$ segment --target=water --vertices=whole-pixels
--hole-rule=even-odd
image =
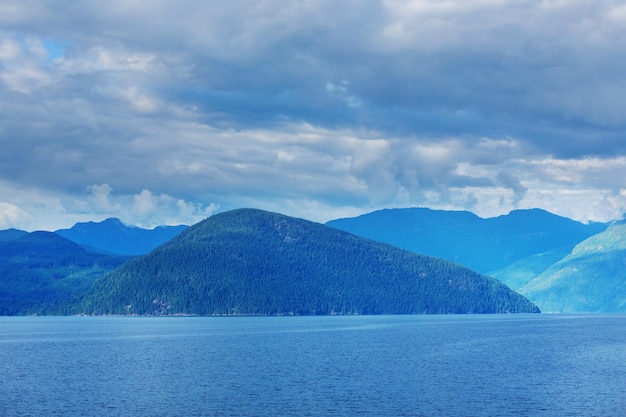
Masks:
[[[51,317],[0,317],[0,416],[626,416],[626,316],[511,315],[507,316],[396,316],[200,318]]]

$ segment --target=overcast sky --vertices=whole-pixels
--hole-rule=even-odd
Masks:
[[[128,224],[150,227],[161,224],[192,224],[216,212],[242,207],[256,207],[321,222],[383,208],[417,206],[471,211],[485,218],[507,213],[512,209],[537,207],[582,221],[621,219],[626,209],[626,9],[623,1],[376,0],[138,1],[2,0],[0,10],[0,229],[52,230],[83,221],[117,217]]]

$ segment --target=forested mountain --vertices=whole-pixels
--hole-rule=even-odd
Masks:
[[[28,234],[28,232],[16,229],[8,229],[6,230],[0,230],[0,242],[5,242],[16,239],[23,236]]]
[[[583,240],[606,229],[607,225],[599,223],[584,224],[537,209],[513,211],[507,215],[484,219],[469,212],[434,210],[423,208],[406,208],[381,210],[357,217],[329,221],[327,225],[364,237],[383,242],[418,253],[445,259],[464,265],[479,272],[488,274],[506,267],[517,261],[530,256],[572,247]]]
[[[96,282],[91,290],[73,312],[91,314],[182,314],[215,315],[257,314],[267,315],[290,314],[373,314],[538,312],[536,306],[498,281],[447,261],[424,256],[352,235],[320,224],[254,209],[241,209],[215,215],[192,227],[148,254],[134,259]]]
[[[160,226],[153,229],[145,229],[137,227],[126,226],[118,218],[111,218],[98,223],[94,222],[77,223],[72,228],[57,230],[56,233],[78,244],[112,253],[135,256],[145,254],[178,234],[188,227],[184,225],[176,226]]]
[[[617,224],[579,244],[569,254],[522,287],[518,290],[531,299],[545,311],[570,313],[575,312],[626,313],[626,224]]]
[[[60,304],[64,304],[76,297],[82,296],[97,278],[121,265],[128,257],[111,256],[102,254],[90,253],[76,244],[52,232],[36,232],[30,233],[22,232],[20,237],[0,243],[0,315],[28,314],[57,312]]]

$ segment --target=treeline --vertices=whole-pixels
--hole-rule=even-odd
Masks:
[[[533,312],[538,311],[533,304],[497,281],[446,261],[422,256],[387,245],[360,238],[316,223],[252,209],[241,209],[214,216],[189,229],[149,254],[133,260],[96,282],[87,296],[72,309],[72,313],[161,315],[178,314],[212,315],[355,314],[419,314]]]

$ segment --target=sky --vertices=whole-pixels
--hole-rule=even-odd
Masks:
[[[341,0],[222,0],[138,1],[3,0],[0,4],[0,229],[51,230],[116,216],[127,224],[150,228],[166,224],[192,224],[218,212],[244,207],[254,207],[320,222],[354,216],[382,208],[409,207],[472,211],[482,217],[499,216],[515,209],[539,208],[584,222],[622,219],[626,208],[626,3],[608,0]]]

